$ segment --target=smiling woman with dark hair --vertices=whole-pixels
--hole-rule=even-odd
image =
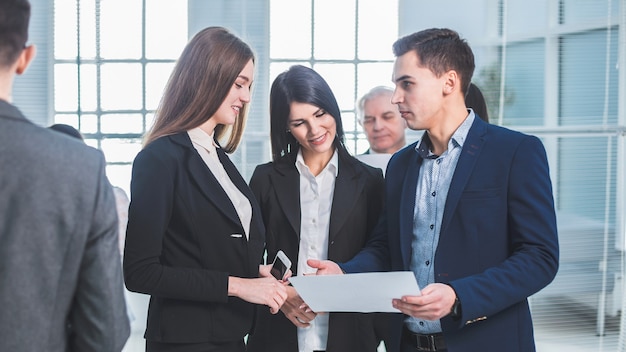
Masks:
[[[343,130],[340,110],[334,95],[326,81],[315,70],[302,66],[293,66],[276,78],[272,85],[270,95],[271,139],[273,162],[257,166],[249,184],[260,204],[266,229],[267,258],[273,258],[279,250],[283,250],[295,265],[291,268],[296,276],[314,272],[306,263],[306,258],[348,260],[363,247],[381,212],[383,199],[383,179],[381,170],[365,165],[350,155],[343,142]],[[260,314],[253,334],[248,338],[248,351],[296,352],[301,351],[374,351],[378,348],[374,337],[372,316],[366,314],[344,313],[317,314],[309,309],[292,287],[288,287],[288,298],[278,315]]]

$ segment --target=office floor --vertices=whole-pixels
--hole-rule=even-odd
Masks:
[[[618,351],[618,341],[620,330],[620,315],[613,317],[607,316],[605,323],[605,334],[601,336],[596,335],[596,311],[588,307],[584,307],[574,302],[565,302],[546,299],[532,301],[532,307],[536,346],[538,352],[556,352],[560,351],[577,352],[613,352]],[[554,318],[560,316],[559,320]]]
[[[618,343],[620,318],[619,314],[615,317],[608,317],[605,324],[605,336],[597,336],[595,332],[595,314],[592,309],[581,307],[573,302],[565,302],[546,299],[532,300],[533,317],[537,352],[614,352],[618,350]],[[128,292],[127,299],[135,317],[131,325],[131,336],[122,352],[140,352],[145,351],[145,343],[143,337],[148,301],[148,296]],[[558,319],[559,323],[555,323],[555,317],[565,313],[569,314],[568,319]],[[384,348],[380,347],[378,352],[385,352]]]

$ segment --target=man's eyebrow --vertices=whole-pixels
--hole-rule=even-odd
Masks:
[[[408,79],[412,76],[409,75],[403,75],[399,77],[394,80],[394,82],[397,82]]]

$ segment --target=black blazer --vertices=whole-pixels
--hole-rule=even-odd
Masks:
[[[238,298],[228,296],[228,275],[247,278],[258,277],[258,267],[262,262],[264,247],[264,229],[258,204],[242,177],[221,148],[217,149],[219,158],[232,181],[250,201],[253,210],[248,241],[238,216],[229,198],[193,146],[187,132],[157,139],[141,151],[134,160],[131,185],[131,194],[124,260],[125,283],[129,290],[151,295],[145,336],[147,340],[169,343],[197,343],[241,340],[250,330],[254,321],[255,306]]]
[[[338,262],[344,262],[353,257],[365,244],[370,232],[376,224],[383,207],[384,182],[381,170],[364,164],[349,156],[340,154],[338,160],[338,174],[336,179],[330,219],[328,259]],[[269,262],[279,250],[283,250],[293,263],[291,270],[297,275],[297,269],[300,229],[301,225],[299,175],[292,158],[286,157],[276,162],[257,166],[249,184],[260,204],[267,235],[267,256]],[[330,313],[328,342],[326,351],[376,351],[377,345],[373,332],[372,315],[349,313]],[[248,351],[298,352],[297,328],[281,313],[272,316],[267,310],[261,308],[254,333],[248,338]]]

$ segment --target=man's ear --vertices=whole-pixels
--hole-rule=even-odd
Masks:
[[[455,70],[451,70],[445,73],[444,74],[444,78],[445,76],[443,91],[445,95],[448,95],[455,91],[460,89],[460,80],[458,75],[456,71]]]
[[[19,75],[23,74],[26,70],[31,62],[34,58],[36,53],[36,48],[34,45],[30,45],[26,47],[25,47],[18,59],[16,66],[16,73]]]

